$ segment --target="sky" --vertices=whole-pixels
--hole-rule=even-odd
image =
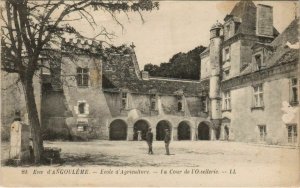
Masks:
[[[150,63],[158,65],[163,62],[167,62],[175,54],[179,52],[186,52],[200,45],[207,46],[209,43],[209,32],[210,28],[217,20],[222,23],[225,16],[230,13],[237,1],[160,1],[160,6],[159,10],[154,10],[150,12],[142,12],[145,22],[143,23],[138,13],[129,13],[128,17],[124,14],[116,14],[117,18],[123,24],[124,28],[115,22],[109,14],[92,13],[98,26],[94,30],[86,23],[82,21],[74,25],[86,36],[91,37],[99,33],[102,26],[116,35],[113,40],[108,41],[115,45],[125,44],[129,45],[133,42],[135,46],[135,50],[140,69],[143,69],[145,64]],[[275,28],[281,33],[295,17],[295,1],[254,1],[255,4],[265,4],[273,7],[273,18]]]

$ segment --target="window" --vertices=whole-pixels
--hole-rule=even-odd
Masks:
[[[230,69],[226,69],[228,70],[224,70],[223,73],[223,78],[225,79],[229,77],[230,73]]]
[[[204,97],[201,97],[201,107],[203,108],[201,108],[203,112],[208,112],[208,98],[206,96],[202,96]]]
[[[225,61],[229,61],[230,59],[230,48],[225,48]]]
[[[230,110],[231,108],[231,98],[230,91],[226,91],[225,93],[224,91],[223,98],[223,110]]]
[[[79,115],[80,114],[85,114],[85,110],[86,104],[84,103],[79,103],[78,108]]]
[[[291,90],[290,103],[291,105],[295,105],[299,104],[298,97],[298,80],[297,78],[293,78],[290,80],[291,86]]]
[[[122,93],[122,109],[126,109],[127,107],[127,93]]]
[[[230,25],[226,25],[226,31],[228,34],[229,36],[230,29]]]
[[[88,103],[84,100],[79,100],[78,102],[77,100],[77,105],[75,106],[74,107],[75,112],[78,116],[83,117],[88,115],[89,113],[89,107]]]
[[[288,137],[288,143],[296,143],[297,141],[297,125],[295,124],[291,125],[287,125]]]
[[[260,70],[262,66],[262,58],[261,54],[257,54],[259,55],[255,55],[255,59],[258,71],[259,70]]]
[[[77,78],[76,76],[77,82],[77,86],[83,87],[87,87],[88,86],[89,78],[89,72],[88,68],[84,68],[78,67],[77,70]]]
[[[156,95],[151,95],[150,97],[151,105],[150,103],[151,107],[151,110],[156,110]]]
[[[259,131],[260,141],[265,141],[266,139],[267,134],[266,125],[258,125]]]
[[[182,111],[182,102],[180,100],[178,103],[178,111]]]
[[[254,100],[253,98],[254,102],[253,107],[262,107],[264,106],[263,99],[263,88],[261,83],[260,85],[254,86],[253,85],[254,95]]]
[[[184,110],[183,107],[183,97],[181,96],[177,96],[177,110],[179,111],[183,111]]]

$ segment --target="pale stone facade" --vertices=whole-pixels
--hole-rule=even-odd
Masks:
[[[298,42],[299,23],[299,19],[295,19],[282,34],[278,35],[276,30],[273,26],[273,12],[272,7],[258,4],[256,7],[252,1],[240,1],[234,8],[230,14],[225,17],[223,25],[219,23],[215,24],[211,30],[211,38],[210,49],[205,51],[201,55],[201,80],[210,80],[210,93],[215,93],[219,90],[221,90],[220,96],[210,94],[211,108],[213,114],[218,114],[221,107],[221,117],[212,115],[212,119],[220,119],[220,140],[227,140],[247,142],[258,142],[270,144],[290,145],[299,145],[299,82],[298,61],[299,47],[296,49],[292,49],[286,46],[286,43],[294,44]],[[216,63],[216,56],[221,57],[220,68]],[[214,102],[216,97],[220,97],[221,103]],[[219,48],[222,48],[222,53],[217,52]],[[221,71],[220,75],[215,73]],[[215,71],[215,66],[219,69]],[[210,77],[206,74],[210,72]]]

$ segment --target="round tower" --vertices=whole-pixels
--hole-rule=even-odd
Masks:
[[[216,127],[217,128],[219,127],[221,118],[221,99],[220,90],[221,62],[222,58],[221,47],[223,40],[223,25],[217,21],[218,22],[214,24],[210,30],[210,55],[211,75],[210,79],[209,96],[211,104],[211,119]]]

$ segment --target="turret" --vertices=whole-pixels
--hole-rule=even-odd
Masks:
[[[211,70],[210,85],[210,89],[209,96],[211,103],[211,119],[216,127],[217,128],[219,127],[221,118],[221,101],[220,90],[221,62],[222,58],[221,47],[223,39],[223,25],[217,21],[212,27],[210,31],[210,62]]]
[[[220,74],[221,58],[222,60],[221,53],[221,46],[223,39],[223,25],[217,21],[211,28],[210,31],[210,60],[212,72],[213,76],[215,74]]]

